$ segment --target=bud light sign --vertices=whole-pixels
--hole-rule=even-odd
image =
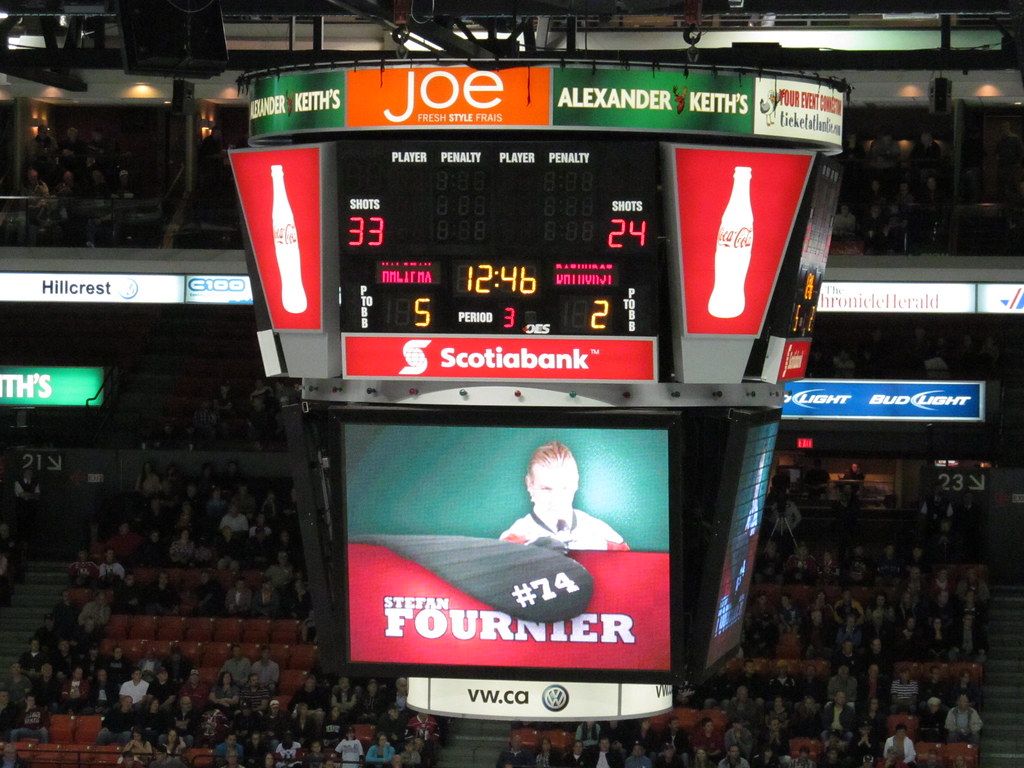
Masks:
[[[880,421],[984,421],[985,382],[814,380],[803,380],[798,382],[787,382],[782,417],[788,419],[870,420]]]

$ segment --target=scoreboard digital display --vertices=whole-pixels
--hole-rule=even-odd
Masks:
[[[598,141],[401,141],[387,142],[342,142],[338,144],[339,234],[342,299],[341,326],[344,333],[561,335],[652,336],[657,335],[658,257],[661,238],[658,192],[658,151],[656,142],[621,143]]]

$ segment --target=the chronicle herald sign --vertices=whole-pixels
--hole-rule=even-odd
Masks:
[[[672,685],[556,682],[434,678],[409,678],[408,705],[414,709],[445,716],[470,716],[475,718],[535,721],[567,721],[642,718],[668,711],[672,705]]]
[[[619,381],[656,381],[656,345],[654,339],[510,336],[394,336],[379,334],[346,334],[343,339],[344,378],[384,379],[531,380],[608,382]]]

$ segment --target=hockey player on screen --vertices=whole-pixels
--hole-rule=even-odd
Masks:
[[[553,441],[539,446],[531,456],[525,478],[526,488],[532,504],[532,512],[516,520],[499,538],[513,543],[546,545],[572,550],[628,550],[629,546],[617,532],[606,523],[573,506],[573,501],[579,486],[579,469],[570,449],[561,442]]]

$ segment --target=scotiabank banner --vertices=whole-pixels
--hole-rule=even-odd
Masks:
[[[343,378],[464,380],[471,379],[615,382],[620,381],[656,381],[656,343],[654,339],[512,336],[397,336],[366,334],[346,334],[343,338]]]
[[[669,467],[668,432],[664,429],[616,429],[360,423],[343,425],[350,661],[354,663],[550,669],[666,671],[670,668]]]
[[[461,126],[479,128],[493,127],[546,126],[550,121],[550,70],[545,68],[515,68],[500,70],[478,70],[468,67],[412,67],[399,69],[378,69],[349,71],[347,85],[347,127],[388,127],[405,126],[423,128]]]
[[[323,158],[321,146],[291,149],[243,150],[231,152],[230,158],[261,285],[274,330],[319,331],[324,330],[322,257],[323,223],[321,191]]]
[[[762,152],[669,146],[667,163],[675,198],[674,213],[677,251],[670,260],[683,310],[682,335],[753,337],[760,333],[811,168],[812,154],[804,152],[766,151]]]

